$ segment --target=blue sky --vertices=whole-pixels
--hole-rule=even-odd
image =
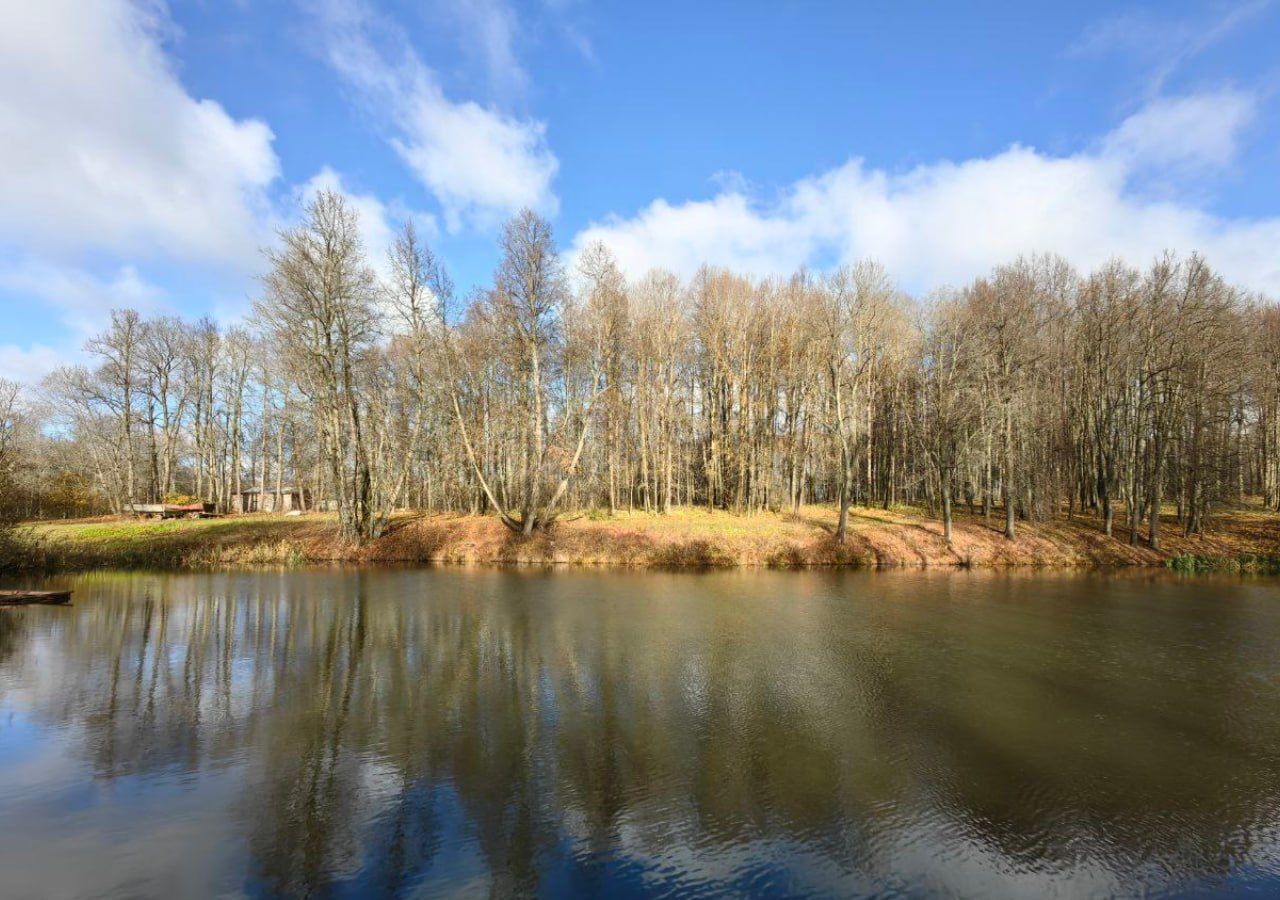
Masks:
[[[1201,250],[1230,278],[1248,289],[1280,294],[1280,2],[1113,4],[596,3],[585,1],[170,0],[3,0],[7,27],[0,34],[0,376],[33,380],[57,364],[79,360],[79,347],[117,305],[235,321],[252,301],[261,248],[296,217],[300,200],[321,185],[345,191],[361,211],[370,251],[379,258],[393,230],[407,218],[418,222],[464,289],[489,279],[498,225],[515,209],[530,204],[551,217],[566,253],[603,239],[633,276],[657,265],[688,275],[701,261],[731,265],[760,277],[874,256],[913,293],[963,281],[1021,252],[1058,251],[1085,269],[1115,254],[1141,265],[1162,249]]]

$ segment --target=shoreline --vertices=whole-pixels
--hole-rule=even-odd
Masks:
[[[834,542],[835,508],[810,506],[798,512],[742,515],[685,508],[663,515],[634,512],[570,516],[547,532],[524,537],[510,533],[494,516],[404,513],[394,518],[386,534],[362,546],[340,541],[333,514],[311,514],[293,517],[254,514],[203,520],[154,521],[110,518],[64,522],[34,522],[19,526],[29,549],[0,570],[54,573],[100,568],[171,570],[212,569],[262,565],[292,567],[320,564],[395,564],[693,570],[716,569],[919,569],[936,568],[1105,569],[1170,568],[1180,571],[1280,573],[1280,514],[1245,508],[1221,514],[1208,535],[1183,536],[1170,515],[1161,553],[1103,533],[1096,519],[1078,516],[1037,523],[1020,522],[1018,540],[1011,542],[979,515],[960,514],[954,523],[952,549],[945,546],[940,523],[912,509],[851,509],[848,539],[841,545]]]

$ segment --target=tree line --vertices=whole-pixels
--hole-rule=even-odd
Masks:
[[[383,260],[368,258],[355,211],[339,194],[325,192],[265,256],[266,271],[251,317],[234,327],[120,310],[85,348],[91,363],[57,370],[33,393],[0,388],[0,494],[9,513],[28,517],[126,511],[135,503],[193,496],[229,510],[236,496],[298,490],[310,506],[336,507],[344,536],[361,541],[382,534],[396,509],[494,513],[512,530],[527,534],[576,509],[668,511],[681,504],[748,514],[820,503],[839,507],[836,540],[844,539],[852,506],[915,504],[941,520],[948,541],[958,505],[1015,539],[1019,524],[1064,514],[1096,516],[1107,534],[1159,547],[1162,509],[1188,534],[1209,528],[1215,511],[1250,499],[1280,509],[1280,307],[1229,284],[1200,256],[1163,255],[1141,270],[1116,260],[1086,275],[1054,255],[1019,258],[963,286],[909,298],[874,261],[762,280],[707,265],[686,281],[659,269],[629,281],[606,246],[589,246],[568,266],[546,221],[526,210],[505,225],[492,284],[459,297],[444,265],[409,225]]]

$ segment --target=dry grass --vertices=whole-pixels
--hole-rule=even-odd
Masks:
[[[1018,540],[1008,543],[1000,532],[1000,522],[958,514],[951,549],[944,544],[941,525],[913,509],[852,509],[848,541],[835,543],[836,510],[828,507],[805,507],[797,515],[765,513],[746,517],[685,507],[663,516],[631,512],[602,518],[584,516],[560,522],[552,531],[525,538],[512,534],[491,516],[405,514],[396,518],[385,536],[361,548],[338,540],[334,516],[317,514],[299,517],[255,515],[206,520],[155,522],[107,520],[35,524],[31,530],[41,546],[43,568],[185,568],[259,564],[290,565],[331,561],[484,564],[560,564],[641,567],[726,567],[877,566],[881,567],[1000,566],[1089,567],[1162,565],[1174,558],[1217,560],[1280,556],[1280,516],[1250,509],[1220,515],[1210,535],[1185,538],[1169,516],[1161,554],[1103,534],[1095,518],[1062,518],[1048,523],[1020,523]]]

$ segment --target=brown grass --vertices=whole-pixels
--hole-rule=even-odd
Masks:
[[[610,566],[659,568],[853,566],[903,567],[1002,566],[1073,567],[1158,566],[1179,555],[1228,560],[1247,555],[1280,556],[1280,516],[1255,510],[1240,510],[1219,515],[1210,534],[1185,538],[1170,515],[1164,530],[1163,552],[1128,544],[1122,531],[1107,538],[1094,517],[1061,518],[1046,523],[1020,523],[1016,542],[1003,539],[999,522],[958,514],[951,548],[946,548],[940,523],[910,509],[852,509],[847,542],[835,543],[836,510],[813,506],[794,515],[768,513],[744,516],[684,507],[665,516],[623,512],[611,518],[581,517],[563,521],[551,530],[523,539],[489,516],[402,514],[383,537],[362,547],[340,541],[332,515],[285,517],[255,515],[157,523],[103,519],[66,523],[37,523],[30,529],[40,548],[40,568],[65,569],[104,566],[135,568],[187,568],[261,564],[286,565],[325,562],[385,562]]]

